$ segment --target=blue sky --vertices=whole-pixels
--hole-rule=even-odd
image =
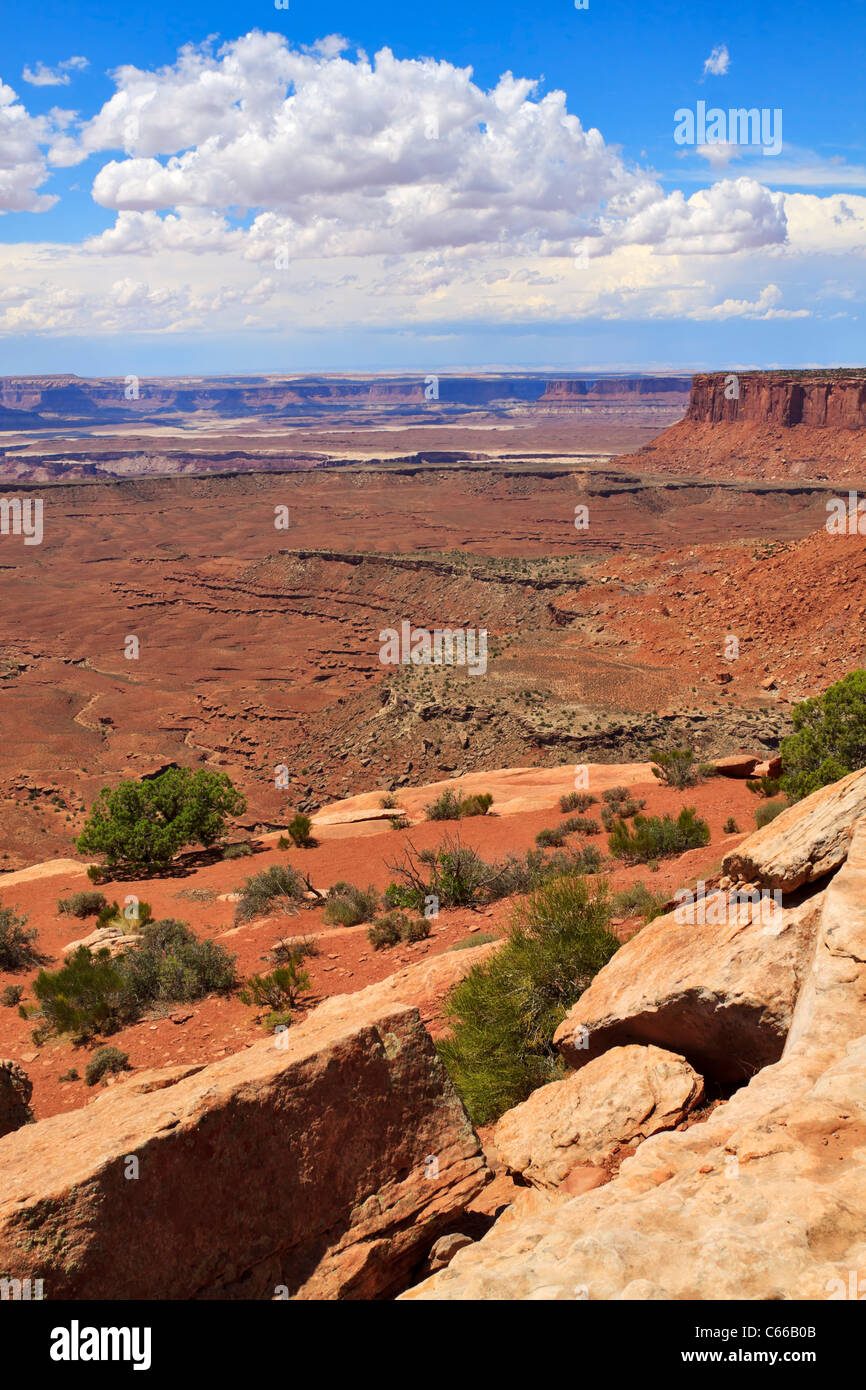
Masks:
[[[861,363],[866,255],[865,4],[735,3],[713,8],[591,0],[584,11],[565,1],[357,5],[290,0],[290,9],[157,2],[134,8],[85,2],[80,10],[52,1],[4,15],[0,33],[0,368],[2,372],[373,370],[499,366],[589,369]],[[775,156],[728,138],[699,148],[674,142],[675,113],[701,103],[723,112],[740,107],[781,111],[782,148]]]

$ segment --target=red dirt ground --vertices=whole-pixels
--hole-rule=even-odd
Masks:
[[[320,906],[306,909],[295,917],[271,917],[234,929],[232,902],[197,903],[177,895],[190,888],[232,893],[252,872],[288,860],[304,870],[318,889],[342,879],[383,889],[393,876],[388,867],[410,840],[419,849],[436,846],[455,824],[422,822],[405,831],[363,829],[363,834],[324,838],[318,847],[286,853],[270,847],[250,858],[206,865],[180,877],[111,883],[101,889],[110,900],[133,894],[150,903],[155,917],[175,916],[187,921],[201,937],[212,935],[236,955],[240,975],[266,970],[265,954],[280,936],[318,934],[319,954],[308,962],[312,988],[306,1007],[330,996],[353,991],[382,979],[407,964],[449,949],[454,943],[481,932],[502,933],[515,905],[506,899],[489,909],[442,911],[427,942],[376,952],[368,944],[365,928],[325,929]],[[733,815],[744,832],[753,828],[756,800],[742,782],[716,777],[684,792],[669,790],[650,778],[634,785],[634,794],[647,799],[646,814],[676,813],[685,804],[695,806],[712,828],[709,846],[660,863],[658,872],[612,864],[605,875],[614,891],[640,880],[669,896],[678,887],[716,871],[722,856],[743,837],[723,833],[725,820]],[[254,1011],[232,997],[214,997],[174,1011],[186,1019],[176,1024],[167,1017],[150,1017],[111,1036],[108,1041],[126,1051],[135,1070],[178,1063],[202,1063],[247,1045],[263,1033]],[[83,1075],[89,1052],[58,1039],[38,1046],[30,1039],[34,1022],[21,1019],[15,1008],[0,1008],[0,1055],[21,1061],[34,1083],[33,1105],[37,1119],[83,1105],[95,1094],[83,1081],[60,1082],[58,1078],[74,1066]],[[56,913],[57,899],[89,886],[83,869],[25,881],[0,881],[1,904],[23,911],[38,930],[38,948],[52,958],[47,968],[58,968],[62,946],[92,931],[93,919],[83,922]],[[560,823],[557,790],[547,808],[461,821],[460,837],[489,859],[532,848],[537,831]],[[17,983],[25,986],[24,1000],[32,1002],[33,971],[0,975],[0,987]],[[434,1001],[423,1010],[435,1036],[441,1029],[441,1017]],[[629,936],[639,924],[635,919],[618,924],[619,935]],[[611,785],[616,769],[604,768],[598,786]],[[604,834],[587,840],[606,852]],[[593,769],[589,786],[597,786]],[[567,786],[568,769],[560,770]]]

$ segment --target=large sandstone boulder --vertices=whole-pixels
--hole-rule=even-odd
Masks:
[[[29,1104],[33,1089],[33,1085],[24,1069],[10,1059],[0,1060],[0,1138],[17,1130],[33,1121],[33,1115]]]
[[[728,778],[746,779],[751,777],[761,760],[760,756],[744,752],[740,752],[735,754],[715,759],[713,763],[717,774]]]
[[[852,827],[857,820],[866,814],[866,768],[851,773],[835,783],[821,789],[784,811],[766,826],[752,834],[724,858],[724,870],[731,878],[744,882],[757,882],[763,886],[788,892],[804,884],[822,878],[838,867],[845,859]]]
[[[509,1111],[498,1121],[493,1140],[498,1157],[510,1171],[540,1189],[558,1189],[577,1166],[603,1167],[624,1148],[642,1142],[651,1134],[677,1126],[703,1098],[704,1089],[702,1080],[683,1058],[655,1047],[615,1047],[569,1078],[540,1087],[524,1102]]]
[[[449,1267],[403,1296],[422,1299],[837,1300],[849,1297],[852,1270],[859,1281],[866,1252],[866,822],[856,827],[847,863],[826,889],[816,947],[782,1059],[759,1073],[702,1124],[649,1138],[623,1165],[615,1181],[570,1202],[550,1205],[524,1220],[497,1223],[482,1240],[458,1253]]]
[[[347,1002],[340,1017],[310,1020],[192,1073],[176,1067],[164,1086],[150,1073],[144,1091],[123,1080],[88,1106],[26,1127],[0,1141],[0,1267],[10,1278],[42,1277],[47,1297],[59,1299],[274,1299],[377,1298],[399,1288],[440,1235],[445,1234],[490,1176],[471,1125],[415,1009],[399,1003],[372,1013]]]
[[[554,1039],[568,1064],[578,1069],[614,1046],[637,1043],[653,1044],[685,1056],[701,1074],[723,1081],[741,1081],[781,1056],[800,985],[812,951],[820,908],[817,897],[777,911],[772,901],[736,900],[719,891],[684,912],[681,907],[653,921],[621,947],[591,984],[557,1030]]]

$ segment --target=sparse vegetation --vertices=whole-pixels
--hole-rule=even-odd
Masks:
[[[764,802],[756,807],[755,816],[756,827],[759,829],[773,821],[779,814],[787,808],[788,803],[784,800]]]
[[[597,803],[597,798],[588,793],[575,791],[562,796],[559,802],[559,809],[564,814],[574,811],[583,813],[592,805]]]
[[[632,828],[624,821],[616,821],[607,841],[612,855],[629,863],[653,861],[708,844],[710,840],[709,825],[698,818],[693,808],[683,808],[675,821],[669,814],[662,817],[635,815]]]
[[[449,949],[449,951],[456,951],[468,949],[478,946],[491,943],[499,939],[495,934],[480,932],[475,935],[468,936],[454,943]]]
[[[819,696],[797,703],[792,710],[793,733],[782,740],[780,749],[783,769],[781,786],[790,801],[794,802],[856,770],[866,766],[866,670],[860,669],[851,672]]]
[[[746,780],[746,787],[752,793],[769,799],[778,795],[781,784],[781,778],[763,774],[758,778],[751,778]]]
[[[410,915],[406,912],[393,909],[374,921],[367,932],[369,943],[377,950],[393,946],[401,942],[410,943],[426,939],[430,934],[430,923],[423,917]]]
[[[266,975],[254,974],[248,978],[239,992],[240,1001],[255,1008],[267,1008],[271,1014],[280,1014],[284,1023],[297,1005],[301,995],[310,989],[310,976],[302,967],[298,958],[293,958]]]
[[[245,799],[225,774],[204,769],[170,768],[158,776],[148,779],[123,781],[116,789],[102,788],[77,843],[79,852],[102,854],[106,861],[102,871],[122,869],[146,872],[167,868],[176,854],[186,845],[214,846],[224,834],[228,818],[242,813],[246,807]]]
[[[36,1031],[42,1039],[52,1032],[71,1034],[76,1041],[83,1041],[138,1019],[146,1009],[158,1003],[187,1002],[232,988],[236,982],[233,956],[211,940],[199,940],[186,924],[170,918],[144,925],[141,939],[113,960],[107,947],[94,951],[80,945],[57,972],[40,971],[33,987],[45,1025]]]
[[[723,828],[724,833],[728,834],[739,833],[740,828],[732,815],[725,822]]]
[[[562,847],[565,842],[564,826],[560,828],[545,828],[538,832],[535,837],[535,843],[540,848],[555,848]]]
[[[613,894],[611,900],[613,915],[622,917],[643,916],[646,922],[650,922],[663,913],[667,898],[665,894],[656,892],[646,885],[638,882]]]
[[[274,865],[248,878],[239,890],[239,899],[235,908],[235,923],[241,924],[272,913],[279,912],[290,914],[296,913],[304,899],[305,883],[299,873],[291,865]]]
[[[240,858],[252,856],[254,852],[252,845],[248,842],[237,842],[224,847],[222,851],[222,859],[230,861]]]
[[[299,812],[293,818],[287,828],[289,836],[294,846],[298,848],[311,848],[315,846],[316,842],[312,835],[312,820],[306,815]]]
[[[0,907],[0,969],[9,972],[26,969],[40,962],[42,958],[34,945],[37,935],[36,929],[27,929],[27,915],[17,915],[10,907]]]
[[[107,905],[107,901],[103,894],[95,891],[84,891],[76,893],[65,899],[58,900],[57,907],[58,914],[71,916],[81,919],[98,915],[103,908]]]
[[[347,927],[354,926],[372,920],[379,906],[379,894],[371,884],[365,891],[350,883],[338,882],[331,887],[323,912],[323,920],[326,924]]]
[[[588,835],[595,835],[601,833],[601,826],[597,820],[584,816],[571,816],[561,823],[559,830],[565,834],[578,833]]]
[[[516,912],[502,949],[474,967],[448,998],[447,1017],[454,1031],[437,1046],[452,1080],[475,1124],[489,1124],[539,1086],[562,1075],[565,1068],[552,1044],[555,1031],[565,1014],[620,945],[608,929],[611,907],[604,888],[591,889],[584,878],[574,875],[553,878],[537,888]]]
[[[7,985],[0,993],[0,1007],[18,1008],[23,995],[23,986],[19,985]]]
[[[471,794],[462,800],[452,789],[445,789],[435,801],[425,806],[426,819],[434,821],[445,820],[455,820],[487,814],[494,800],[491,793],[479,793]]]
[[[397,805],[397,801],[393,794],[387,793],[380,798],[379,804],[381,809],[394,809]]]
[[[651,749],[651,756],[653,762],[652,771],[654,776],[665,785],[681,790],[697,783],[701,776],[699,769],[695,764],[693,751],[685,748],[676,748],[669,750]]]
[[[97,1049],[85,1069],[85,1080],[88,1086],[94,1086],[107,1075],[114,1074],[130,1069],[128,1054],[115,1046],[104,1046]],[[70,1074],[67,1079],[78,1079],[77,1071],[73,1078]]]

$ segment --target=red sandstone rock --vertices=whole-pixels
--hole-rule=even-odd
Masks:
[[[752,776],[760,758],[756,755],[743,752],[714,760],[714,764],[719,775],[737,778],[748,778]]]
[[[11,1278],[41,1277],[49,1298],[368,1299],[395,1290],[490,1177],[479,1143],[415,1009],[397,1004],[376,1013],[346,1007],[340,1020],[309,1021],[189,1075],[171,1077],[172,1084],[145,1092],[122,1081],[87,1107],[22,1129],[0,1141],[0,1268]]]

